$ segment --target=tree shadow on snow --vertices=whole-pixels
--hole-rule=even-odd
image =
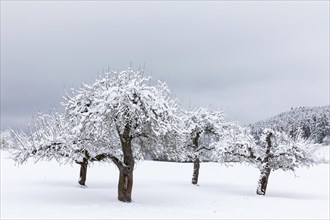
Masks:
[[[318,200],[327,199],[327,196],[324,196],[319,194],[302,192],[281,191],[272,191],[270,189],[268,193],[266,193],[266,197],[282,198],[300,200]]]
[[[250,196],[254,196],[256,191],[252,190],[245,185],[232,184],[218,183],[201,183],[201,185],[199,186],[202,190],[207,191],[214,194],[215,193],[231,195],[238,196],[245,196],[243,197]]]
[[[86,188],[79,186],[78,181],[64,180],[50,180],[45,179],[44,181],[34,181],[31,183],[34,189],[27,193],[35,199],[43,202],[51,204],[55,203],[68,204],[82,205],[97,204],[103,204],[111,202],[117,201],[117,186],[112,183],[106,182],[100,182],[90,183]]]

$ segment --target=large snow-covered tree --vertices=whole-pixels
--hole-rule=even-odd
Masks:
[[[222,128],[222,126],[225,121],[225,116],[223,112],[210,109],[202,108],[196,108],[195,110],[189,111],[183,111],[184,132],[186,142],[184,144],[186,151],[186,153],[190,160],[193,160],[194,166],[193,171],[192,184],[197,184],[198,180],[200,165],[200,161],[206,159],[209,154],[208,150],[211,151],[210,144],[215,141],[219,139]]]
[[[163,82],[158,82],[153,84],[149,76],[144,76],[144,71],[136,72],[130,69],[120,72],[112,71],[97,79],[93,85],[84,85],[74,93],[81,98],[77,100],[69,96],[65,105],[66,111],[66,116],[69,120],[77,140],[88,139],[94,140],[96,135],[98,140],[107,146],[108,152],[104,155],[109,158],[115,163],[119,170],[118,199],[125,202],[131,202],[131,198],[133,183],[133,175],[135,160],[144,156],[141,147],[149,147],[149,151],[157,152],[156,146],[156,142],[169,133],[179,133],[178,123],[180,120],[177,115],[177,102],[171,96],[168,86]],[[106,133],[98,131],[102,128]],[[85,135],[87,129],[89,134]],[[88,146],[89,149],[94,147]]]

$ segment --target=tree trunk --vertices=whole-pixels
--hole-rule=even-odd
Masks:
[[[261,169],[260,179],[259,177],[257,192],[256,190],[257,195],[265,195],[266,193],[266,192],[268,181],[269,176],[271,172],[271,169],[270,168],[266,168],[262,170]]]
[[[130,131],[131,127],[129,122],[125,126],[124,131],[122,135],[118,132],[119,134],[122,147],[123,155],[123,163],[118,163],[117,166],[119,169],[118,195],[118,200],[125,202],[130,202],[132,201],[131,197],[133,185],[133,175],[134,165],[135,163],[132,148],[132,139],[130,135]]]
[[[119,174],[118,193],[118,200],[125,202],[131,202],[131,197],[133,185],[133,169],[130,169],[130,167],[125,167],[124,169],[120,170]]]
[[[198,157],[196,157],[194,161],[194,167],[193,171],[192,184],[197,184],[198,182],[199,171],[200,165],[200,161]]]
[[[267,147],[265,154],[266,155],[263,161],[262,160],[262,165],[260,177],[258,183],[257,192],[256,190],[257,195],[265,195],[266,193],[266,192],[268,181],[269,176],[271,171],[269,160],[270,160],[270,153],[272,146],[271,136],[272,138],[273,134],[270,132],[269,132],[266,137]]]
[[[196,136],[194,137],[192,141],[193,141],[193,148],[196,154],[195,153],[194,167],[193,171],[192,184],[197,184],[198,182],[199,170],[200,166],[200,162],[198,154],[199,140],[201,132],[196,132]]]
[[[83,158],[83,162],[78,163],[80,164],[80,177],[78,183],[83,186],[87,186],[85,184],[86,180],[87,172],[88,161],[87,158]]]

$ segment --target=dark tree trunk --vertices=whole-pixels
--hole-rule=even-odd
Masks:
[[[270,168],[266,168],[262,170],[261,169],[260,179],[259,177],[257,192],[256,190],[257,195],[265,195],[266,193],[266,192],[268,181],[269,176],[271,172],[271,169]]]
[[[198,157],[196,157],[194,161],[194,167],[193,171],[192,184],[197,184],[198,182],[199,171],[200,165],[200,161]]]
[[[128,167],[126,167],[121,170],[120,170],[119,174],[118,193],[118,200],[125,202],[131,202],[132,199],[131,199],[133,184],[133,170]]]
[[[125,202],[130,202],[133,200],[131,199],[133,184],[133,177],[134,163],[134,159],[132,151],[131,140],[121,144],[123,144],[124,162],[120,168],[119,166],[119,173],[118,194],[118,200]]]
[[[133,154],[132,149],[132,139],[130,136],[130,123],[126,123],[123,134],[117,133],[119,134],[122,147],[123,155],[124,159],[123,163],[118,161],[116,164],[119,170],[118,194],[118,200],[125,202],[130,202],[133,200],[131,199],[133,184],[133,177],[134,163],[135,163]]]
[[[270,153],[272,145],[271,138],[273,134],[272,133],[268,133],[267,138],[266,136],[267,147],[264,160],[262,162],[262,167],[260,177],[258,182],[258,186],[256,191],[257,195],[265,195],[267,187],[268,181],[269,176],[271,171],[270,164],[270,160],[269,162],[270,157]]]
[[[88,161],[87,158],[83,158],[83,161],[79,163],[80,165],[80,177],[78,183],[83,186],[87,186],[85,184],[86,180],[87,172]]]
[[[199,140],[201,132],[196,132],[196,136],[194,137],[192,141],[193,143],[193,148],[196,154],[197,152],[197,155],[195,155],[194,166],[193,171],[192,184],[197,184],[198,182],[199,171],[200,165],[200,161],[198,155]]]

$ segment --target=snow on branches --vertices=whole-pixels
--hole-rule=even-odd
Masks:
[[[277,132],[271,129],[265,129],[261,135],[257,150],[259,155],[257,159],[260,168],[267,161],[269,167],[273,170],[281,169],[284,170],[293,170],[301,166],[309,166],[315,163],[314,159],[306,150],[311,143],[298,134],[296,138],[292,138],[283,132]]]
[[[68,136],[67,124],[62,115],[55,112],[51,115],[39,113],[35,119],[32,127],[29,134],[23,132],[19,132],[11,131],[13,136],[13,140],[14,144],[12,146],[9,150],[13,158],[19,165],[27,161],[27,159],[32,158],[36,161],[41,160],[48,160],[55,159],[60,161],[64,158],[70,158],[68,150],[70,148],[66,145],[70,136]]]
[[[249,129],[241,126],[234,122],[228,122],[223,124],[222,131],[219,137],[218,141],[212,143],[211,146],[214,150],[212,156],[212,160],[223,163],[234,162],[240,162],[253,163],[256,158],[259,154],[256,154],[256,146],[255,141],[253,137],[250,133]]]
[[[80,139],[83,137],[92,137],[94,143],[100,142],[108,145],[108,148],[114,147],[112,151],[116,151],[120,145],[124,134],[133,141],[134,146],[139,144],[142,140],[146,141],[146,139],[156,142],[157,138],[170,132],[178,132],[177,121],[180,119],[176,116],[177,104],[176,100],[172,99],[169,89],[165,83],[158,81],[156,85],[152,85],[150,77],[144,76],[144,72],[136,72],[130,69],[120,72],[112,71],[103,75],[91,85],[83,84],[81,88],[75,91],[75,96],[70,97],[69,95],[66,97],[67,103],[64,103],[66,111],[66,116],[69,120],[76,137]],[[136,158],[143,156],[137,150],[134,154]]]

